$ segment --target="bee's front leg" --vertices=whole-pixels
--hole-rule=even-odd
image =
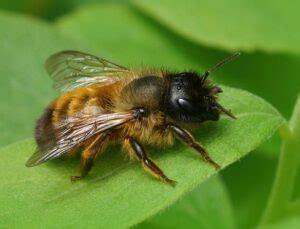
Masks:
[[[186,130],[172,123],[168,123],[170,124],[167,124],[167,129],[171,130],[176,136],[178,138],[188,145],[189,146],[193,148],[198,152],[199,152],[202,158],[209,163],[216,169],[220,169],[220,165],[215,162],[209,155],[203,146],[196,142],[192,135]]]
[[[134,152],[137,157],[142,163],[143,167],[150,173],[154,176],[168,183],[172,184],[172,185],[176,183],[176,181],[169,179],[164,173],[147,155],[143,148],[134,137],[128,137],[126,140],[128,141],[131,148]]]

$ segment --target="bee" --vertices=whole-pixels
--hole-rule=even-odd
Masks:
[[[71,176],[71,181],[75,181],[86,177],[93,165],[96,158],[101,155],[110,144],[122,144],[122,149],[130,158],[139,160],[147,171],[155,177],[170,184],[175,184],[174,180],[170,179],[148,155],[142,145],[171,146],[174,142],[174,137],[179,139],[188,146],[194,149],[202,158],[216,169],[220,169],[220,165],[211,158],[203,146],[197,142],[189,131],[182,127],[186,124],[201,123],[208,121],[218,121],[222,112],[235,120],[234,115],[217,102],[218,94],[222,92],[221,88],[212,84],[208,77],[213,71],[236,58],[239,53],[231,55],[200,75],[195,72],[173,72],[165,70],[134,70],[126,68],[99,57],[76,51],[62,51],[51,56],[46,62],[45,66],[48,73],[54,81],[54,88],[64,93],[51,103],[37,122],[35,132],[35,138],[37,145],[37,149],[27,162],[25,166],[32,167],[62,156],[81,153],[80,172],[79,176]]]

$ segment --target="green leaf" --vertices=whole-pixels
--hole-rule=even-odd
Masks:
[[[113,5],[92,5],[81,9],[60,19],[58,25],[61,30],[73,37],[78,37],[85,43],[91,44],[105,56],[129,66],[133,64],[137,66],[142,62],[146,66],[166,66],[178,70],[186,69],[205,70],[229,54],[213,49],[207,49],[202,46],[194,44],[169,31],[166,27],[161,26],[159,22],[148,19],[145,15],[123,6]],[[299,90],[299,82],[300,60],[299,56],[295,56],[279,54],[273,55],[262,53],[247,54],[243,53],[237,61],[226,66],[215,73],[212,77],[215,81],[249,90],[261,96],[278,108],[281,113],[288,117],[293,106],[293,100]],[[241,187],[248,188],[240,184],[231,177],[225,177],[229,190],[236,190],[231,197],[239,200],[233,202],[238,225],[249,226],[255,225],[260,216],[269,193],[274,167],[265,172],[263,164],[255,171],[266,175],[257,177],[259,184],[265,184],[263,188],[249,183],[245,185],[251,185],[262,191],[253,191],[247,195],[238,192]],[[268,141],[259,152],[272,156],[271,160],[274,164],[280,143],[279,137]],[[251,178],[251,173],[241,169],[248,165],[241,160],[239,169],[235,170],[235,177],[247,172]],[[262,156],[263,161],[269,164],[269,159]],[[248,211],[255,211],[249,218]],[[289,80],[284,80],[286,76]]]
[[[234,210],[235,219],[237,227],[245,229],[255,228],[261,218],[264,209],[267,203],[268,197],[270,193],[278,159],[277,157],[272,157],[261,151],[260,147],[249,154],[239,162],[233,164],[221,173],[223,179],[228,191]]]
[[[141,19],[138,14],[129,7],[118,4],[95,4],[83,8],[59,19],[56,26],[64,33],[68,35],[76,38],[83,43],[88,43],[94,47],[98,54],[126,66],[133,67],[160,67],[162,66],[177,70],[181,70],[185,68],[191,68],[192,61],[186,58],[186,54],[179,52],[176,46],[170,41],[171,37],[165,34],[160,28],[153,26],[146,21]]]
[[[248,90],[261,96],[275,106],[286,118],[290,117],[296,99],[300,88],[300,82],[297,71],[298,73],[300,70],[300,56],[285,55],[277,54],[270,55],[261,53],[251,55],[244,54],[236,61],[235,65],[230,65],[220,71],[224,74],[219,76],[217,72],[218,81],[237,87]],[[284,80],[286,76],[288,80]]]
[[[292,217],[287,217],[277,222],[272,224],[266,225],[259,227],[259,229],[287,229],[285,228],[292,229],[298,229],[300,226],[300,217],[298,216],[290,216]]]
[[[27,17],[5,14],[1,14],[0,27],[2,32],[0,36],[1,45],[0,50],[0,72],[2,76],[0,80],[0,94],[2,99],[0,103],[2,110],[0,114],[1,122],[0,145],[4,145],[31,135],[34,123],[43,109],[55,95],[51,87],[52,82],[46,73],[43,67],[45,59],[52,53],[65,49],[77,49],[83,51],[87,51],[125,65],[143,66],[166,66],[176,70],[189,69],[194,68],[204,70],[221,59],[227,54],[196,47],[176,37],[130,9],[124,6],[104,4],[85,8],[60,20],[59,28],[71,36],[62,35],[59,31],[49,25]],[[237,63],[227,67],[218,72],[215,77],[222,82],[247,89],[265,97],[278,107],[280,111],[286,114],[291,110],[293,97],[299,89],[298,77],[299,67],[299,58],[284,56],[272,56],[261,54],[255,55],[243,55]],[[283,75],[288,75],[290,80],[281,80]],[[114,19],[106,20],[110,15],[115,15]],[[98,27],[102,28],[100,33]]]
[[[122,155],[118,153],[119,149],[111,150],[98,162],[89,177],[84,181],[71,184],[68,176],[75,174],[75,160],[72,164],[62,160],[55,161],[31,169],[25,168],[24,163],[33,151],[34,145],[32,141],[24,141],[0,150],[0,175],[1,191],[0,201],[3,207],[0,223],[2,226],[15,225],[16,222],[25,226],[37,226],[41,225],[50,227],[55,225],[66,226],[84,226],[86,222],[90,222],[90,227],[127,227],[140,222],[168,206],[216,172],[211,166],[199,160],[197,156],[192,154],[192,150],[178,144],[172,148],[158,151],[151,148],[148,150],[154,159],[170,177],[179,181],[175,188],[154,179],[143,171],[139,163],[125,163]],[[197,140],[202,142],[208,150],[213,158],[224,167],[232,163],[255,148],[261,143],[272,135],[277,128],[282,124],[283,120],[276,110],[264,101],[257,97],[244,91],[223,87],[225,93],[221,97],[221,103],[225,106],[231,108],[239,119],[235,121],[224,118],[217,122],[206,123],[200,130],[194,133]],[[16,208],[15,203],[22,203]]]
[[[0,104],[1,108],[0,117],[0,140],[0,145],[4,145],[16,141],[32,135],[35,120],[45,107],[54,97],[55,93],[51,87],[52,83],[44,68],[44,63],[47,57],[53,53],[65,49],[79,49],[79,45],[73,40],[64,36],[54,28],[47,24],[25,16],[21,16],[2,12],[0,15],[0,27],[1,31],[0,36],[0,99]],[[84,49],[82,44],[80,49]]]
[[[66,0],[62,1],[58,0],[42,0],[38,1],[34,0],[12,0],[8,1],[1,1],[0,4],[0,9],[9,11],[13,11],[46,19],[50,19],[52,20],[57,17],[65,13],[70,11],[75,8],[83,4],[92,3],[92,2],[96,2],[97,0]],[[106,0],[100,0],[103,1],[108,1]]]
[[[94,50],[100,55],[125,65],[131,66],[162,67],[180,71],[193,69],[194,70],[204,71],[225,57],[230,54],[214,49],[208,49],[202,46],[194,44],[169,31],[166,27],[162,27],[159,22],[154,21],[133,9],[123,5],[111,4],[98,4],[84,7],[79,10],[60,19],[57,24],[60,30],[65,33],[74,38],[78,38],[82,44],[92,45]],[[294,56],[290,55],[257,53],[252,54],[242,53],[241,57],[236,61],[225,66],[214,73],[212,77],[216,82],[229,85],[247,90],[259,95],[271,103],[287,118],[290,114],[293,107],[293,102],[300,88],[298,73],[300,72],[300,56]],[[284,80],[286,76],[289,80]]]
[[[163,0],[155,1],[139,0],[134,2],[141,10],[178,33],[195,42],[212,47],[230,51],[237,50],[251,51],[256,50],[262,50],[270,52],[279,52],[300,53],[299,43],[300,37],[300,32],[294,29],[300,27],[300,19],[298,11],[300,5],[298,0],[290,1],[289,4],[279,0],[255,1],[220,0],[217,4],[213,1],[207,0],[193,0],[188,2],[180,1]]]
[[[97,164],[88,180],[72,185],[68,181],[69,175],[74,174],[78,161],[67,162],[59,160],[30,170],[22,166],[33,150],[34,146],[33,142],[23,142],[0,151],[1,195],[0,200],[3,210],[0,214],[0,224],[12,226],[15,222],[25,225],[73,225],[84,226],[83,218],[95,225],[111,225],[112,219],[116,219],[115,225],[125,226],[136,224],[170,204],[214,172],[214,170],[199,160],[184,147],[178,145],[163,155],[152,154],[168,174],[179,181],[178,187],[172,188],[154,180],[143,171],[137,163],[125,164],[121,155],[112,151]],[[60,23],[60,28],[73,36],[67,37],[48,25],[26,17],[0,14],[1,42],[1,75],[14,77],[2,78],[0,91],[2,100],[1,121],[1,140],[10,141],[28,135],[42,109],[54,96],[49,79],[43,69],[43,62],[51,53],[64,49],[78,49],[106,57],[122,64],[140,65],[141,59],[151,66],[168,65],[176,69],[195,67],[201,60],[187,54],[186,50],[193,51],[191,47],[180,41],[178,46],[178,39],[158,28],[149,21],[140,20],[142,17],[125,7],[104,5],[99,8],[85,8],[84,14],[76,13]],[[254,148],[273,133],[283,120],[273,108],[261,100],[245,92],[224,87],[225,93],[222,99],[225,105],[230,106],[236,114],[243,115],[235,122],[225,119],[217,123],[206,124],[201,132],[196,133],[198,139],[206,145],[214,157],[224,165],[232,162]],[[113,14],[116,21],[102,20]],[[246,141],[240,141],[246,136],[252,136]],[[90,43],[93,47],[86,50]],[[252,114],[254,108],[257,113]],[[95,21],[102,22],[98,25]],[[193,52],[199,52],[198,48]]]
[[[169,208],[163,212],[158,214],[154,217],[138,225],[137,228],[209,228],[231,228],[229,229],[235,228],[235,222],[232,206],[225,186],[223,183],[221,178],[217,177],[213,177],[196,188]]]
[[[1,1],[0,4],[0,9],[3,10],[12,11],[21,12],[25,14],[28,14],[36,16],[42,16],[48,13],[48,9],[50,5],[51,5],[49,0],[43,0],[39,1],[33,0],[11,0],[9,1]]]

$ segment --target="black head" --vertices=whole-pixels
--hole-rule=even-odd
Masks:
[[[208,120],[218,120],[220,112],[215,105],[216,103],[216,94],[222,90],[216,87],[210,87],[207,82],[207,80],[204,80],[195,73],[189,72],[181,72],[183,73],[168,75],[167,80],[168,89],[167,90],[165,99],[165,105],[167,114],[176,120],[181,121],[192,121],[202,122]]]
[[[176,74],[167,74],[166,79],[166,83],[165,106],[167,114],[174,119],[179,121],[202,122],[209,120],[217,121],[219,118],[222,112],[235,119],[234,115],[230,111],[225,109],[217,102],[218,94],[222,91],[220,87],[212,85],[207,78],[212,71],[237,57],[240,53],[236,53],[220,62],[212,68],[200,76],[196,73],[192,72],[184,72]]]

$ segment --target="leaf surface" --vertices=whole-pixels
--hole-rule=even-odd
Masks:
[[[212,47],[230,51],[242,50],[246,51],[263,50],[269,52],[277,52],[300,53],[299,45],[300,33],[296,28],[300,28],[300,22],[298,17],[299,1],[295,0],[291,1],[287,4],[279,0],[267,0],[263,1],[257,0],[253,1],[227,0],[220,0],[217,5],[214,1],[206,0],[194,0],[186,2],[178,0],[173,1],[169,0],[155,1],[139,0],[134,2],[141,10],[178,33],[195,42]]]
[[[58,24],[60,31],[47,24],[26,17],[2,14],[0,22],[1,33],[0,72],[2,76],[10,75],[14,78],[0,77],[0,92],[2,104],[1,108],[0,137],[2,145],[30,135],[36,118],[45,106],[55,94],[51,87],[51,82],[43,68],[44,60],[54,52],[66,49],[75,49],[89,52],[112,60],[123,65],[134,66],[167,66],[178,70],[194,68],[203,70],[228,54],[195,46],[171,34],[147,19],[128,8],[115,5],[100,5],[85,8],[60,20]],[[146,174],[137,163],[126,164],[117,149],[109,151],[106,157],[98,162],[89,179],[85,182],[73,185],[69,184],[69,175],[74,175],[79,160],[53,162],[31,170],[23,167],[25,161],[32,152],[34,145],[28,142],[0,150],[6,158],[1,165],[3,174],[0,199],[4,212],[0,214],[0,225],[11,225],[14,214],[25,225],[54,225],[56,221],[59,225],[86,226],[79,220],[84,218],[95,227],[99,225],[109,225],[111,217],[116,218],[115,225],[122,227],[137,223],[167,206],[214,172],[204,169],[202,175],[202,162],[182,146],[177,145],[160,156],[156,149],[149,149],[168,175],[185,184],[179,191],[168,193],[170,187],[154,180]],[[250,89],[271,100],[275,100],[275,104],[287,108],[289,104],[287,100],[297,86],[296,74],[300,58],[281,56],[271,56],[264,54],[243,55],[241,60],[231,67],[227,67],[216,74],[217,78],[220,73],[224,78],[223,82]],[[258,105],[260,111],[273,114],[275,119],[261,126],[264,131],[258,132],[256,137],[251,138],[248,145],[239,144],[242,138],[248,136],[248,132],[238,134],[238,141],[225,140],[228,145],[234,146],[230,150],[237,152],[234,156],[229,153],[227,161],[225,153],[211,152],[225,165],[232,162],[254,148],[272,134],[282,120],[276,111],[268,105],[261,101],[246,109],[253,101],[242,97],[240,107],[232,111],[251,113]],[[199,180],[188,185],[190,180],[184,176],[190,172],[183,169],[184,174],[177,179],[177,173],[181,172],[181,167],[168,165],[172,160],[173,150],[175,155],[183,153],[188,159],[197,161],[197,167],[201,168]],[[212,150],[220,148],[212,144],[225,144],[217,140],[219,136],[227,133],[225,127],[214,132],[214,125],[208,124],[197,134],[197,138]],[[119,192],[130,190],[135,184],[147,181],[153,183],[153,195],[146,194],[146,201],[142,203],[144,188],[133,189],[140,200],[135,199],[133,194],[120,196]],[[127,180],[114,188],[121,179],[115,181],[105,190],[101,191],[104,182],[123,171],[123,165],[125,170],[129,169],[133,178],[138,175],[139,180]],[[250,122],[229,130],[248,128],[257,128],[257,125],[251,126],[257,119],[252,117]],[[231,98],[226,98],[227,92],[231,95],[232,90],[225,88],[224,99],[226,105],[231,106]],[[138,211],[150,201],[160,196],[163,192],[163,196],[143,211]],[[277,81],[283,74],[289,75],[289,80]],[[267,87],[271,76],[275,79],[272,83],[272,87]],[[111,192],[115,193],[104,200],[102,198]],[[280,97],[273,97],[278,91],[281,87]],[[121,202],[120,209],[110,209],[111,206],[118,206]],[[62,214],[66,214],[67,223],[62,218]],[[167,154],[171,154],[167,159],[161,159]],[[61,31],[65,32],[71,36],[62,35]],[[125,198],[134,198],[127,203]],[[20,202],[17,210],[15,202]],[[178,165],[181,159],[176,156]],[[17,153],[18,160],[13,160]],[[241,95],[233,93],[233,97]],[[233,140],[237,136],[230,135]],[[191,175],[199,175],[193,171]],[[228,75],[232,78],[226,81]],[[130,211],[133,207],[137,211]],[[122,216],[115,216],[119,212]],[[83,195],[82,199],[76,197]],[[262,119],[258,119],[258,125]],[[260,79],[259,84],[256,79]]]
[[[12,225],[16,223],[28,226],[35,226],[46,225],[50,227],[55,225],[68,226],[84,226],[85,222],[90,222],[90,227],[128,227],[140,222],[168,206],[216,172],[212,167],[200,160],[198,156],[194,154],[192,150],[179,143],[168,149],[162,149],[148,148],[148,152],[166,173],[169,177],[178,181],[175,188],[156,180],[144,172],[138,162],[125,162],[119,148],[110,149],[104,157],[99,160],[88,178],[84,181],[71,184],[68,177],[75,174],[78,161],[68,162],[64,160],[58,160],[36,167],[29,169],[24,166],[26,160],[34,151],[34,142],[30,140],[9,146],[0,150],[0,178],[1,186],[0,190],[3,209],[0,214],[2,225]],[[224,167],[234,162],[255,148],[265,140],[271,136],[282,123],[283,119],[274,108],[261,99],[245,91],[224,87],[224,92],[220,101],[224,106],[232,109],[239,120],[234,121],[224,118],[217,122],[209,122],[193,134],[206,147],[212,157]],[[15,209],[15,202],[22,203]]]
[[[0,103],[1,108],[0,113],[0,145],[5,145],[32,135],[34,123],[42,111],[55,96],[55,92],[51,87],[52,83],[44,68],[44,63],[47,57],[53,53],[65,49],[78,49],[78,44],[74,41],[60,34],[56,29],[45,23],[36,20],[29,17],[2,12],[0,15],[0,27],[1,31],[0,36],[0,95],[1,98]],[[82,44],[81,48],[84,49]]]
[[[230,198],[229,197],[226,187],[220,177],[216,176],[209,179],[182,198],[169,208],[137,226],[137,228],[178,228],[211,228],[230,229],[235,228],[235,220]]]
[[[161,67],[176,71],[191,70],[202,72],[231,54],[217,49],[209,49],[202,45],[191,42],[171,31],[166,27],[161,25],[159,21],[152,20],[148,17],[132,8],[118,4],[96,4],[81,8],[73,13],[67,15],[58,20],[57,27],[64,33],[74,38],[78,38],[82,44],[93,46],[94,53],[105,57],[125,66],[142,67]],[[216,82],[247,90],[252,92],[262,97],[273,104],[286,118],[288,118],[294,105],[293,103],[300,89],[300,81],[298,75],[300,71],[300,57],[296,55],[278,54],[271,55],[266,53],[259,52],[250,54],[242,52],[242,55],[235,61],[226,65],[215,72],[211,77]],[[109,16],[114,14],[114,18]]]

